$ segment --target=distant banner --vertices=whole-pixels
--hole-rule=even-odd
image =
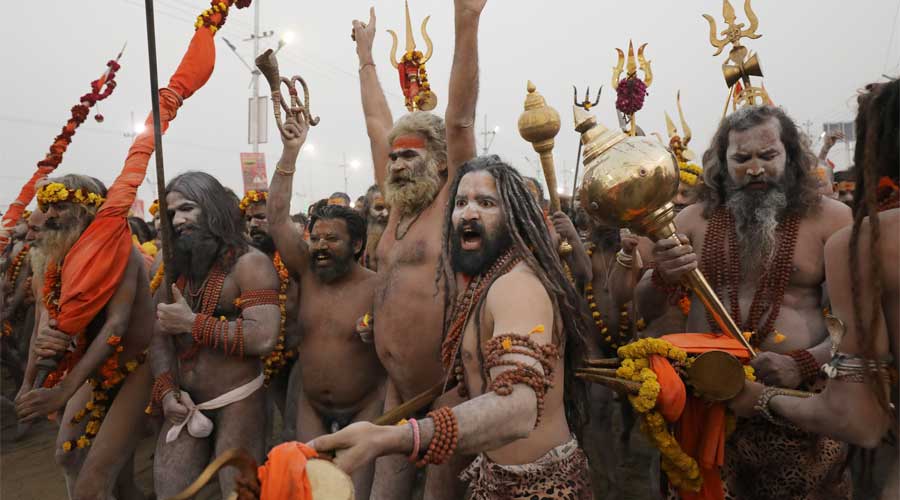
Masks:
[[[242,175],[245,194],[248,190],[254,190],[259,191],[268,189],[268,183],[265,162],[265,158],[263,153],[240,153]]]
[[[143,219],[145,218],[145,205],[142,199],[135,198],[133,202],[130,210],[131,212],[131,216],[137,217]]]

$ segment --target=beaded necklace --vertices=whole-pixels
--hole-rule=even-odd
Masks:
[[[191,300],[189,305],[194,312],[202,314],[211,315],[214,313],[218,305],[226,276],[225,272],[217,262],[213,266],[203,283],[198,292],[200,309],[196,310],[197,302]],[[189,360],[195,357],[200,348],[200,344],[195,342],[188,350],[180,355],[179,358],[184,361]],[[187,279],[183,276],[178,278],[176,285],[178,286],[179,290],[184,291]]]
[[[614,351],[619,347],[629,342],[633,337],[628,305],[623,305],[620,309],[619,327],[618,332],[615,337],[611,334],[603,318],[595,299],[593,283],[589,281],[585,286],[584,294],[589,306],[592,318],[600,334],[600,338],[602,342]],[[609,282],[611,272],[607,269],[605,259],[603,261],[606,281],[604,290],[608,292]],[[592,258],[594,251],[594,247],[590,246],[586,251],[589,258]]]
[[[491,284],[500,276],[505,274],[524,259],[520,255],[516,254],[510,249],[495,261],[487,272],[470,279],[462,298],[455,302],[452,312],[450,327],[441,347],[441,358],[444,369],[448,371],[451,369],[458,383],[458,391],[461,397],[467,397],[467,391],[464,382],[464,370],[458,354],[464,331],[474,306],[479,303]]]
[[[793,257],[796,246],[800,219],[795,215],[788,215],[778,226],[776,230],[780,235],[780,241],[774,259],[759,272],[760,277],[746,321],[742,323],[742,331],[755,332],[750,341],[754,347],[759,347],[774,330],[774,324],[779,314],[785,291],[793,270]],[[739,324],[742,318],[739,296],[741,280],[741,257],[738,245],[734,218],[731,212],[723,207],[719,207],[710,218],[703,247],[702,272],[715,290],[727,289],[732,316]],[[708,324],[714,331],[718,331],[718,326],[707,310]],[[767,310],[770,312],[763,323],[763,316]]]

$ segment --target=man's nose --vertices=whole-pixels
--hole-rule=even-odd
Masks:
[[[764,174],[764,168],[755,160],[747,169],[747,174],[753,177],[757,177]]]

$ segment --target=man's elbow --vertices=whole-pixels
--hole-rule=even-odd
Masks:
[[[837,423],[836,428],[837,432],[833,433],[834,437],[860,447],[870,449],[878,447],[890,426],[890,417],[878,408],[878,414],[868,419],[866,415],[859,415],[859,408],[852,408],[846,405],[833,405],[829,416]]]

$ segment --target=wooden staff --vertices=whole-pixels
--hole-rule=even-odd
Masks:
[[[445,382],[441,381],[429,389],[417,395],[411,399],[389,411],[372,422],[377,425],[393,425],[405,418],[409,418],[428,406],[441,395],[444,393]]]

